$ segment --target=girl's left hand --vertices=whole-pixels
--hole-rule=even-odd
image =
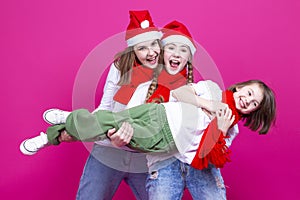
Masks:
[[[64,130],[65,131],[62,131],[58,139],[60,143],[61,142],[72,142],[77,141],[75,139]]]
[[[128,144],[130,141],[133,135],[134,131],[131,125],[127,122],[123,122],[123,123],[117,132],[116,129],[110,129],[107,134],[110,139],[112,144],[117,147],[121,147]]]
[[[227,107],[228,108],[222,109],[222,108],[217,111],[216,113],[218,129],[222,132],[224,136],[226,135],[228,130],[234,121],[235,117],[236,116],[232,115],[232,111],[231,109]]]

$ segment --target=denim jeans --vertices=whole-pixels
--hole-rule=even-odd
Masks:
[[[129,185],[137,200],[147,200],[148,196],[145,187],[145,183],[147,176],[146,160],[143,154],[141,154],[142,158],[140,159],[131,159],[136,153],[132,153],[110,147],[103,146],[95,144],[93,148],[92,152],[89,156],[83,171],[81,178],[79,187],[76,198],[78,200],[108,200],[112,199],[122,180],[123,180]],[[134,173],[134,169],[130,166],[135,164],[140,165],[135,169],[141,173]],[[118,164],[119,169],[114,168]],[[110,163],[105,161],[114,161]],[[104,159],[98,159],[100,158],[105,158]],[[141,163],[143,164],[141,167]],[[119,167],[122,166],[123,168]]]
[[[187,188],[192,196],[194,200],[220,200],[226,199],[226,191],[223,179],[221,175],[220,170],[211,165],[207,169],[199,170],[193,168],[189,165],[177,160],[167,166],[155,171],[150,172],[147,179],[146,187],[150,200],[180,200],[182,197],[185,188]]]

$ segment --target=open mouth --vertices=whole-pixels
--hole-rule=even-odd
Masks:
[[[156,64],[157,60],[157,56],[149,58],[146,59],[148,63],[150,63],[152,65]]]
[[[177,69],[179,67],[180,63],[178,60],[171,60],[169,61],[171,68]]]
[[[246,105],[242,99],[241,97],[239,100],[240,107],[245,109],[246,107]]]

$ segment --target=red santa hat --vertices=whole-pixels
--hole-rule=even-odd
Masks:
[[[163,45],[163,46],[169,43],[175,42],[179,42],[184,44],[187,45],[190,49],[193,56],[196,51],[196,46],[189,31],[188,30],[185,25],[177,21],[172,21],[172,22],[164,26],[162,30],[163,34],[162,40],[161,41]]]
[[[127,28],[126,35],[125,39],[126,39],[128,47],[129,46],[133,46],[141,42],[144,42],[150,40],[161,39],[162,35],[162,34],[159,30],[154,24],[148,10],[144,10],[140,11],[129,11],[130,17],[130,22]]]

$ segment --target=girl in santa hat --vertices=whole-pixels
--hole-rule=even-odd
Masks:
[[[200,198],[206,196],[212,196],[216,198],[225,196],[225,188],[220,186],[223,180],[221,175],[220,170],[211,165],[205,169],[201,170],[196,169],[185,163],[185,157],[177,153],[172,154],[166,153],[160,153],[159,155],[153,154],[147,155],[149,170],[149,174],[147,180],[147,188],[150,199],[180,199],[182,196],[185,188],[189,189],[192,196]],[[193,81],[193,75],[192,58],[196,50],[196,46],[188,30],[181,22],[173,21],[165,26],[162,30],[164,34],[162,41],[164,53],[164,69],[158,77],[158,84],[154,80],[151,84],[156,83],[155,88],[157,88],[154,93],[149,99],[158,102],[167,102],[169,99],[169,87],[173,89],[183,84],[173,80],[177,80],[180,75],[186,75],[188,84]],[[145,98],[143,97],[147,96],[145,92],[149,85],[149,83],[144,83],[139,86],[126,107],[131,107],[142,104]],[[229,146],[234,137],[237,135],[238,131],[237,125],[235,125],[229,130],[228,135],[231,137],[227,139],[227,145]],[[194,188],[200,188],[204,183],[207,187],[206,190],[199,190]],[[174,79],[168,79],[168,74],[174,74]],[[131,138],[127,136],[125,144],[129,142]],[[172,88],[172,85],[168,84],[168,80],[176,86]],[[127,131],[128,132],[132,129],[128,124]],[[220,183],[218,185],[216,179]],[[169,186],[174,185],[174,187]]]
[[[223,180],[221,175],[220,170],[211,165],[205,169],[201,170],[196,169],[186,163],[185,156],[181,156],[180,153],[176,153],[172,154],[168,153],[160,153],[159,155],[155,154],[147,155],[149,171],[149,174],[147,180],[147,189],[150,199],[180,199],[182,196],[185,188],[189,189],[190,193],[195,199],[207,196],[212,196],[216,198],[225,196],[225,188],[220,186]],[[164,69],[158,78],[158,85],[154,93],[150,98],[151,99],[160,102],[165,102],[169,100],[169,87],[167,81],[167,74],[173,74],[177,77],[186,74],[185,70],[188,69],[187,77],[188,83],[193,80],[192,65],[192,58],[196,50],[196,46],[188,30],[181,22],[173,21],[165,26],[162,30],[164,34],[162,41],[164,53]],[[138,90],[143,87],[147,88],[149,84],[145,83],[140,85],[131,99],[127,107],[132,107],[141,104],[144,98],[141,98],[146,95],[139,91],[145,91],[145,89]],[[238,132],[237,125],[234,125],[228,132],[229,137],[227,140],[229,145]],[[197,190],[204,184],[207,186],[205,190]],[[131,138],[127,138],[127,142],[129,142]],[[132,129],[127,128],[127,132]],[[219,184],[216,183],[218,179]]]
[[[169,51],[165,51],[165,59],[169,66],[158,76],[160,70],[155,70],[155,75],[153,80],[142,85],[137,90],[143,92],[142,96],[139,92],[134,93],[138,98],[143,99],[139,102],[134,102],[136,98],[132,98],[128,104],[141,104],[147,102],[157,102],[159,99],[166,102],[169,98],[170,90],[186,84],[193,82],[193,68],[191,62],[191,56],[194,54],[196,49],[190,34],[184,25],[176,21],[175,21],[166,26],[163,31],[165,36],[163,40],[166,44],[174,40],[174,32],[177,32],[176,41],[182,42],[186,45],[180,45],[180,54],[176,53],[175,57],[170,58],[176,44],[174,43],[168,46]],[[133,81],[128,85],[122,85],[114,97],[115,101],[111,101],[111,93],[115,93],[117,84],[116,80],[119,74],[114,66],[112,66],[107,77],[114,80],[108,80],[105,86],[105,91],[110,91],[104,93],[101,104],[97,109],[110,109],[112,103],[114,103],[116,107],[123,107],[119,105],[127,105],[131,95],[136,89],[136,85],[146,79],[140,79],[145,73],[138,74],[139,71],[134,71],[134,66],[131,74],[131,78],[137,81]],[[121,126],[121,130],[116,133],[110,130],[108,134],[112,142],[117,146],[125,145],[128,141],[130,133],[126,138],[123,133],[126,132],[126,126]],[[54,124],[63,122],[68,112],[62,112],[56,109],[52,109],[46,112],[47,116],[54,116],[54,121],[49,120],[47,121]],[[93,152],[95,157],[102,161],[110,163],[112,161],[108,160],[100,153],[94,153],[97,149],[102,149],[106,148],[95,144]],[[132,168],[138,172],[145,169],[141,167],[144,162],[144,157],[135,153],[130,156],[133,157],[137,157],[140,162],[134,165],[139,167]],[[132,49],[128,48],[125,52],[134,50],[135,49],[142,51],[148,48],[144,44],[148,42],[137,43]],[[127,31],[128,38],[127,41],[129,46],[134,44],[139,41],[134,41],[131,31]],[[112,152],[119,155],[113,157],[121,162],[122,158],[126,157],[116,149],[111,149]],[[124,73],[121,84],[128,83],[128,73]],[[67,134],[62,134],[60,140],[65,141],[72,140]],[[121,164],[117,164],[120,162],[113,161],[114,164],[114,168],[120,168]],[[119,66],[119,57],[123,58],[121,53],[115,63],[115,66]],[[89,168],[91,161],[86,164],[85,171]],[[153,33],[151,30],[151,34],[147,33],[149,38]],[[154,59],[150,60],[150,65],[152,64]],[[138,60],[146,60],[143,57]],[[94,158],[88,158],[91,159],[96,162]],[[132,63],[127,65],[128,66],[132,66]],[[131,18],[136,19],[134,18],[132,13]],[[139,54],[135,52],[138,58]],[[142,38],[134,38],[137,40]],[[106,153],[110,153],[106,149]],[[81,182],[83,182],[84,177],[83,177]],[[103,171],[100,168],[99,171]],[[131,69],[126,69],[130,71]],[[126,150],[131,150],[127,148]]]
[[[96,110],[104,110],[119,111],[124,109],[139,84],[152,80],[153,76],[160,72],[161,52],[161,46],[160,41],[162,34],[160,30],[155,26],[150,14],[147,10],[142,10],[138,11],[129,11],[130,21],[126,31],[125,39],[127,43],[127,48],[123,51],[117,54],[114,61],[111,65],[104,88],[104,91],[100,105]],[[117,132],[111,131],[109,136],[105,141],[96,141],[86,163],[81,179],[76,199],[91,200],[112,199],[123,179],[129,185],[136,198],[142,200],[147,199],[147,193],[145,189],[145,182],[147,175],[147,168],[145,155],[136,152],[126,147],[120,148],[115,148],[116,145],[121,146],[124,141],[123,135],[126,133],[123,127]],[[52,123],[60,123],[64,121],[68,112],[61,111],[56,109],[50,109],[43,114],[47,114],[56,116],[56,120],[52,121],[48,118],[44,117],[45,121]],[[73,141],[67,134],[62,134],[60,139],[64,141]]]
[[[153,78],[153,74],[157,74],[160,70],[161,54],[161,46],[160,41],[162,34],[160,30],[155,26],[148,10],[141,10],[139,11],[129,11],[130,21],[126,31],[125,39],[128,47],[123,51],[117,54],[113,63],[110,68],[103,91],[104,91],[100,105],[96,110],[108,110],[119,111],[124,109],[138,85]],[[122,127],[118,132],[110,131],[109,139],[95,142],[93,149],[86,163],[81,179],[76,199],[89,199],[93,200],[108,199],[112,199],[122,180],[128,184],[136,198],[143,200],[148,198],[144,185],[147,174],[147,168],[145,155],[137,153],[126,147],[121,148],[115,148],[116,144],[119,146],[123,144],[125,131]],[[70,137],[66,134],[64,139],[70,140]],[[56,109],[55,112],[60,112]]]

